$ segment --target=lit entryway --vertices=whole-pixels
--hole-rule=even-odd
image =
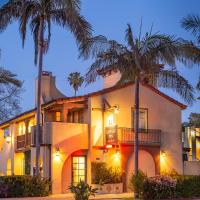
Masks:
[[[72,158],[72,178],[73,184],[76,184],[81,181],[86,181],[86,157],[84,156],[75,156],[73,157]]]

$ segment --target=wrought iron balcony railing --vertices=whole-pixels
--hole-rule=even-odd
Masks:
[[[135,134],[133,129],[131,128],[127,128],[121,127],[119,128],[116,126],[112,127],[106,127],[105,130],[105,138],[106,144],[134,144],[135,142]],[[153,129],[140,129],[139,132],[138,136],[139,144],[142,145],[146,145],[159,146],[161,142],[161,130]]]

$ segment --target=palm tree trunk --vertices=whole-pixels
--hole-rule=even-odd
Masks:
[[[75,91],[75,98],[76,96],[76,89]]]
[[[135,137],[134,154],[134,172],[136,176],[138,173],[138,145],[139,147],[138,142],[139,126],[139,81],[137,77],[136,76],[135,83],[135,105],[134,120],[135,118],[134,123],[134,127]]]
[[[137,76],[135,79],[135,104],[134,119],[135,119],[134,122],[134,127],[135,137],[134,154],[134,174],[137,175],[138,173],[138,149],[139,147],[138,142],[139,126],[139,81]]]
[[[37,105],[36,122],[36,176],[40,175],[39,174],[39,170],[40,166],[39,167],[40,153],[40,137],[41,131],[40,127],[41,119],[41,83],[42,72],[43,64],[43,57],[44,39],[44,19],[42,16],[40,19],[40,20],[39,39],[38,37],[39,43],[39,57],[38,74],[37,91]]]

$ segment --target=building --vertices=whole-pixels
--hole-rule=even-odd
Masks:
[[[40,163],[40,168],[42,176],[51,178],[53,193],[65,193],[70,183],[77,183],[80,179],[91,183],[91,163],[103,161],[113,166],[118,166],[124,173],[124,191],[127,187],[128,179],[133,171],[134,132],[133,130],[134,98],[134,84],[130,82],[120,86],[115,86],[120,76],[119,72],[109,68],[100,72],[104,80],[104,88],[99,91],[82,96],[74,97],[66,97],[55,87],[55,79],[50,72],[43,72],[42,81],[42,111],[41,134],[40,141],[41,145],[40,150],[41,154]],[[181,123],[181,112],[186,106],[166,95],[154,87],[146,84],[140,84],[140,113],[139,126],[140,130],[139,137],[139,168],[149,176],[153,176],[162,172],[168,172],[175,169],[179,174],[183,174]],[[36,110],[32,109],[0,125],[0,171],[1,175],[12,175],[34,174],[35,160],[35,114]]]
[[[185,127],[183,133],[183,150],[184,168],[184,172],[185,174],[194,175],[200,175],[200,127]]]

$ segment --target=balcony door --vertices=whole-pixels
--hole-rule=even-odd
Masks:
[[[143,131],[146,132],[148,128],[148,109],[144,108],[140,108],[139,111],[139,128],[143,133]],[[134,127],[134,116],[135,118],[134,113],[134,109],[132,109],[132,127]]]
[[[86,171],[87,173],[86,166],[86,156],[73,156],[72,159],[72,181],[74,185],[75,183],[75,185],[81,181],[87,182],[86,181]]]

